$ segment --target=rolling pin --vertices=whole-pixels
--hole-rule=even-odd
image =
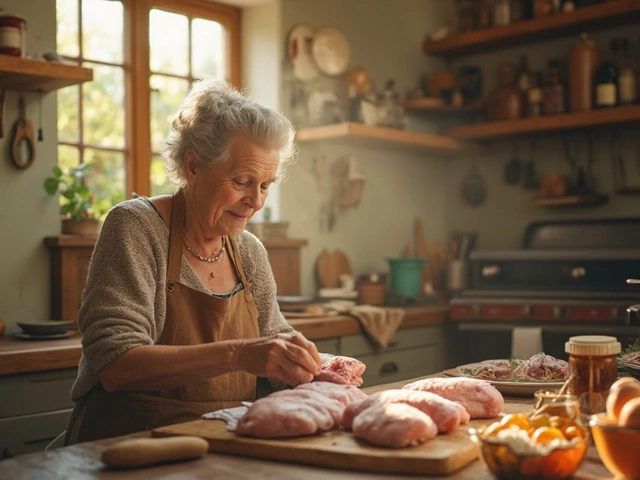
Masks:
[[[124,440],[117,443],[104,450],[101,457],[102,462],[112,468],[134,468],[175,461],[194,459],[202,456],[208,451],[209,445],[204,438],[193,436],[180,436],[178,437],[156,438],[144,438]]]

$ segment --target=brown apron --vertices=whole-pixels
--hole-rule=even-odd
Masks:
[[[241,401],[254,401],[256,392],[256,377],[243,371],[225,374],[197,383],[157,392],[106,392],[99,383],[88,395],[78,431],[77,442],[86,441],[122,435],[170,424],[197,419],[204,413],[223,408],[238,406]],[[245,339],[259,337],[256,308],[243,269],[237,245],[233,237],[226,238],[227,252],[245,288],[228,299],[223,299],[195,290],[180,283],[184,213],[184,194],[180,191],[173,197],[170,231],[169,262],[167,280],[167,309],[164,329],[158,344],[169,345],[193,345],[233,339]]]

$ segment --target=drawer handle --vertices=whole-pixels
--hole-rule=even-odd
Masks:
[[[385,362],[381,367],[379,373],[381,376],[386,375],[390,375],[398,373],[399,369],[397,364],[395,362],[389,361],[391,362]]]

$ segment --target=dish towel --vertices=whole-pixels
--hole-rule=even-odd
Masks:
[[[535,355],[544,351],[543,348],[542,327],[514,327],[512,331],[511,354],[512,358],[528,359]]]
[[[396,331],[402,322],[405,313],[403,309],[397,308],[381,307],[369,305],[358,305],[351,308],[348,313],[357,318],[368,336],[379,346],[382,348],[388,347]]]

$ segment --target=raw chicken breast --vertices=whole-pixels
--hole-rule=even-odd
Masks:
[[[360,386],[363,382],[361,376],[367,366],[364,363],[352,357],[340,356],[336,356],[325,362],[321,367],[321,373],[315,377],[315,381],[323,381],[341,384]]]
[[[429,378],[416,381],[406,385],[402,388],[411,391],[421,391],[434,393],[452,401],[460,403],[468,412],[472,419],[487,418],[492,418],[498,416],[502,410],[504,405],[504,399],[501,393],[493,386],[488,382],[483,380],[463,377],[452,377],[450,378]]]
[[[331,430],[339,425],[339,421],[344,410],[344,405],[337,400],[312,390],[294,390],[279,391],[255,401],[238,421],[236,429],[236,434],[261,438],[273,438],[307,436]]]
[[[439,432],[449,432],[453,430],[459,425],[468,421],[469,417],[465,409],[459,404],[432,393],[398,389],[392,389],[373,394],[361,401],[348,405],[343,414],[341,425],[346,429],[353,428],[354,419],[362,412],[374,405],[396,403],[407,404],[430,416],[436,425]]]
[[[309,390],[316,391],[341,402],[345,407],[351,403],[357,401],[367,398],[367,394],[354,385],[346,385],[320,381],[313,381],[315,382],[300,384],[294,389],[299,390]]]
[[[418,445],[437,435],[438,431],[435,423],[428,415],[409,405],[398,403],[376,403],[366,409],[356,416],[353,422],[353,432],[355,436],[375,445],[398,448]]]

